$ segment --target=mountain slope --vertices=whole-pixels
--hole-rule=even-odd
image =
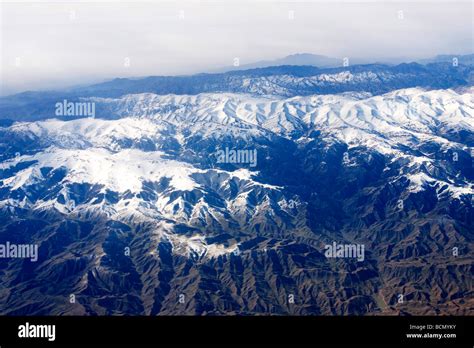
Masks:
[[[227,93],[188,95],[129,94],[119,98],[88,97],[84,100],[96,102],[99,118],[14,123],[0,129],[0,241],[39,243],[39,262],[0,258],[0,302],[3,314],[281,314],[467,314],[472,306],[473,209],[474,175],[471,156],[474,144],[474,101],[472,88],[453,90],[428,90],[413,87],[373,97],[365,92],[280,98]],[[333,243],[361,243],[365,248],[365,260],[325,258],[325,245]],[[217,161],[217,152],[224,149],[257,151],[256,164]],[[76,294],[77,303],[69,303],[69,294]],[[398,303],[400,293],[405,302]]]

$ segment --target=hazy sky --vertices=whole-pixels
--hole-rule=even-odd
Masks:
[[[372,60],[388,57],[422,58],[442,54],[464,54],[473,52],[473,2],[456,0],[444,1],[288,1],[240,1],[218,0],[123,2],[116,1],[86,2],[7,2],[1,1],[1,78],[3,95],[33,89],[58,88],[116,77],[185,74],[211,70],[232,65],[236,57],[244,64],[266,59],[273,59],[296,53],[313,53],[335,57],[364,58]]]

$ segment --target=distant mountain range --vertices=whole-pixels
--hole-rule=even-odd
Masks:
[[[253,63],[236,66],[229,66],[212,71],[213,73],[240,70],[244,70],[286,65],[309,66],[314,66],[320,68],[329,68],[342,67],[344,62],[344,57],[334,58],[336,57],[330,57],[308,53],[299,53],[273,60],[265,60]],[[452,63],[453,58],[457,58],[459,63],[460,64],[473,66],[474,62],[474,54],[470,54],[466,55],[440,55],[430,58],[417,60],[413,60],[400,58],[382,58],[373,60],[358,58],[348,58],[348,62],[350,65],[373,64],[375,63],[380,64],[395,65],[405,63],[417,63],[424,64],[444,62]]]
[[[223,72],[239,70],[246,70],[259,68],[263,68],[275,66],[293,65],[294,66],[314,66],[320,68],[340,67],[343,63],[343,59],[329,57],[321,55],[317,55],[308,53],[299,53],[284,57],[279,59],[258,61],[258,62],[236,66],[231,66],[218,69],[212,72],[214,73],[219,72]],[[358,64],[355,61],[354,64]]]
[[[419,87],[437,89],[453,88],[471,85],[474,80],[474,66],[460,64],[456,67],[447,62],[423,64],[405,63],[393,66],[380,64],[354,65],[335,68],[319,68],[311,66],[297,66],[289,65],[233,71],[222,73],[170,77],[166,76],[157,76],[135,79],[121,78],[98,84],[64,91],[28,92],[6,97],[0,98],[0,119],[21,120],[32,120],[53,117],[56,103],[65,99],[76,102],[81,98],[93,96],[100,97],[120,97],[127,94],[148,93],[163,95],[169,94],[186,95],[194,95],[202,93],[243,93],[253,95],[273,97],[284,97],[301,96],[317,94],[321,95],[350,92],[378,95],[402,88]]]
[[[470,54],[466,55],[439,55],[432,58],[420,60],[418,62],[422,64],[438,63],[443,62],[453,63],[453,59],[457,59],[458,63],[463,65],[472,66],[474,65],[474,54]]]

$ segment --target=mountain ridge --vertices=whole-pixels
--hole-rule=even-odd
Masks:
[[[79,102],[81,98],[93,96],[98,97],[117,97],[127,94],[149,93],[160,94],[189,94],[212,93],[245,93],[256,95],[274,97],[288,97],[300,95],[323,94],[331,94],[349,92],[365,92],[377,95],[401,88],[422,87],[435,89],[471,86],[474,80],[473,67],[460,65],[455,67],[447,63],[433,63],[425,66],[415,63],[392,66],[378,64],[360,65],[338,68],[321,69],[308,66],[283,66],[231,72],[219,74],[202,74],[179,77],[149,77],[142,79],[117,79],[88,87],[82,87],[66,92],[30,92],[8,97],[0,98],[0,118],[14,120],[30,120],[54,117],[55,104],[66,99],[72,102]]]

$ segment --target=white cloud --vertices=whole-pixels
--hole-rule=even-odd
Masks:
[[[305,52],[340,57],[378,58],[385,57],[425,57],[445,53],[468,53],[473,51],[472,1],[420,1],[411,3],[395,1],[288,2],[270,1],[219,1],[208,1],[96,2],[46,2],[2,3],[1,27],[2,71],[3,92],[8,93],[37,88],[54,88],[117,77],[153,75],[188,74],[231,65],[235,57],[239,57],[241,65],[259,60],[279,58],[290,54]],[[290,20],[288,11],[294,11],[294,19]],[[127,57],[130,61],[130,67],[123,66]],[[403,11],[403,19],[399,18],[399,11]]]

